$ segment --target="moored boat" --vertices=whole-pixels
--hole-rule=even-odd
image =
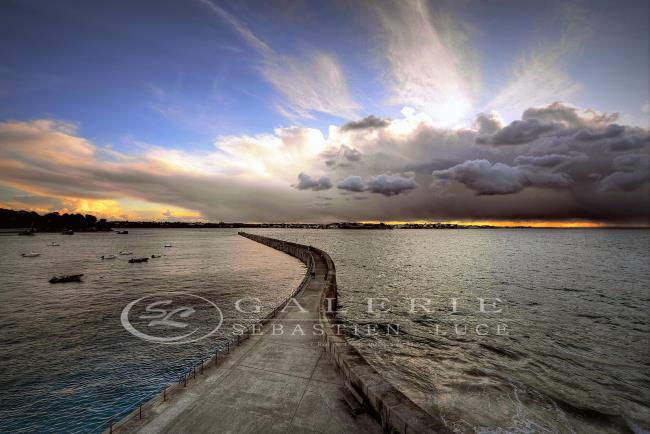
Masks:
[[[77,274],[75,275],[68,275],[56,276],[52,277],[49,281],[51,283],[56,283],[77,282],[81,282],[81,278],[84,274]]]
[[[149,258],[145,257],[141,258],[133,258],[129,259],[128,263],[140,263],[147,262]]]
[[[163,256],[161,255],[157,255],[153,254],[152,253],[151,258],[160,258]]]
[[[120,251],[119,254],[122,255],[133,255],[133,252],[125,251]]]
[[[172,244],[165,244],[164,247],[167,248],[171,248],[172,246]]]
[[[40,256],[40,253],[32,252],[28,252],[30,253],[22,253],[21,256],[24,257],[35,257]]]
[[[102,260],[111,259],[115,259],[116,257],[116,255],[110,254],[108,255],[103,255],[100,257]]]
[[[122,231],[118,231],[115,233],[120,234],[127,234],[130,232],[127,230],[120,230]]]
[[[62,232],[62,235],[74,235],[74,231],[70,230],[66,230]]]

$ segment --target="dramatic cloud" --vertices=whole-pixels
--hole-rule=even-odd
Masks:
[[[476,142],[480,144],[509,145],[516,145],[530,142],[540,137],[545,134],[558,128],[558,124],[544,124],[535,119],[520,121],[515,121],[502,129],[497,131],[492,136],[486,136],[478,137]]]
[[[366,191],[387,196],[394,196],[411,191],[418,187],[414,179],[414,175],[411,171],[406,177],[400,175],[388,174],[381,174],[376,176],[372,176],[364,183],[362,177],[354,175],[348,177],[338,184],[336,188],[352,192],[361,192]]]
[[[432,173],[435,178],[445,181],[454,180],[462,183],[469,188],[480,194],[508,194],[521,191],[524,187],[525,178],[521,172],[516,168],[500,163],[492,164],[486,160],[470,160],[444,170],[437,170]]]
[[[300,173],[298,177],[299,181],[295,186],[296,189],[301,190],[307,190],[318,191],[327,190],[332,188],[332,184],[328,176],[323,176],[317,179],[313,179],[308,175],[304,173]]]
[[[309,129],[303,134],[294,129],[279,129],[277,135],[253,137],[227,138],[217,143],[226,149],[203,154],[151,147],[144,149],[140,155],[127,155],[97,146],[78,136],[74,125],[48,120],[30,122],[0,122],[0,183],[13,189],[31,195],[45,196],[73,204],[76,210],[82,209],[117,218],[121,212],[116,204],[123,199],[156,208],[157,218],[169,205],[176,215],[189,215],[192,210],[197,218],[203,217],[213,220],[260,220],[259,210],[264,209],[264,218],[271,220],[284,220],[291,214],[300,215],[305,204],[289,185],[289,175],[285,173],[299,155],[314,159],[321,151]],[[146,208],[144,215],[151,215]]]
[[[261,70],[263,75],[284,97],[289,105],[281,110],[289,117],[311,118],[312,111],[330,114],[347,119],[355,118],[359,107],[350,95],[347,86],[345,75],[337,60],[333,55],[315,50],[303,58],[286,55],[278,53],[265,42],[260,39],[246,26],[222,8],[209,0],[200,1],[226,21],[239,33],[246,43],[258,52],[262,59]]]
[[[339,183],[337,184],[337,188],[347,191],[354,192],[361,192],[365,190],[365,185],[362,178],[358,176],[353,175],[348,177]]]
[[[389,125],[389,120],[382,119],[373,115],[370,115],[358,121],[352,121],[345,124],[341,127],[341,131],[361,130],[368,129],[377,128],[381,128],[385,127]]]
[[[626,127],[622,132],[615,137],[605,137],[605,133],[601,133],[604,137],[598,139],[596,135],[592,140],[597,140],[601,145],[605,147],[611,152],[620,152],[638,150],[647,147],[650,143],[650,135],[648,134],[648,130],[644,130],[634,127]],[[577,141],[581,139],[576,136]]]
[[[181,12],[191,25],[179,19],[151,46],[149,26],[134,26],[130,49],[122,51],[106,31],[101,53],[112,53],[89,63],[84,50],[97,42],[94,37],[56,62],[27,65],[21,55],[6,56],[0,69],[0,93],[8,108],[0,121],[0,206],[48,211],[54,209],[96,213],[103,216],[244,221],[579,219],[619,223],[647,223],[650,211],[647,51],[647,22],[633,22],[635,8],[601,16],[601,5],[584,10],[573,1],[538,6],[443,0],[367,0],[284,6],[285,0],[258,8],[233,1],[199,0],[195,6],[162,8],[158,18]],[[27,29],[14,53],[60,53],[59,41],[34,37],[32,28],[16,24],[16,29]],[[73,122],[29,118],[41,112],[54,117],[79,112]],[[118,64],[128,65],[109,81],[104,72]],[[572,99],[595,105],[586,109],[568,104]],[[629,31],[617,36],[607,32],[629,24]],[[62,72],[61,65],[67,66],[66,80],[47,78]],[[133,7],[133,16],[150,11],[145,7]],[[107,112],[113,113],[108,127],[102,124]],[[73,75],[91,66],[82,78]],[[17,17],[28,21],[29,14],[18,13]]]
[[[570,127],[606,127],[620,119],[617,113],[611,114],[603,113],[599,113],[592,109],[588,109],[581,112],[578,108],[567,105],[560,102],[554,102],[548,106],[532,108],[529,108],[524,111],[522,117],[523,120],[535,120],[545,123],[561,123],[565,126]]]
[[[503,121],[497,114],[493,113],[481,113],[476,117],[475,124],[475,128],[478,130],[479,134],[492,134],[494,133],[503,127]]]
[[[477,58],[468,43],[468,27],[463,25],[457,17],[452,17],[439,11],[433,14],[425,0],[409,0],[401,2],[369,2],[370,7],[377,17],[384,46],[384,55],[389,67],[389,83],[392,103],[407,105],[427,113],[439,125],[454,125],[470,114],[479,85]]]
[[[393,196],[408,192],[418,187],[418,186],[413,177],[403,177],[399,175],[383,174],[370,178],[367,183],[367,191],[384,195],[385,196]]]
[[[600,183],[600,190],[610,192],[622,191],[627,192],[634,191],[649,181],[650,177],[650,163],[648,154],[627,154],[616,157],[613,162],[613,167],[616,171],[603,178]]]
[[[571,162],[585,161],[589,159],[585,154],[579,153],[574,153],[569,155],[556,154],[540,155],[542,156],[525,155],[519,156],[514,159],[514,163],[517,165],[526,166],[553,168]]]
[[[571,184],[571,178],[566,173],[555,173],[533,170],[518,166],[513,167],[502,163],[491,164],[488,160],[470,160],[445,170],[439,170],[432,173],[437,180],[447,181],[452,180],[460,182],[478,194],[486,195],[510,194],[519,192],[528,186],[549,187],[565,187]]]
[[[217,137],[214,150],[201,152],[144,145],[127,154],[92,143],[79,135],[74,125],[50,120],[0,123],[0,183],[12,193],[0,198],[3,205],[47,210],[60,205],[65,209],[100,210],[102,215],[121,215],[125,203],[137,203],[142,215],[161,217],[168,208],[174,217],[194,215],[211,220],[254,221],[419,220],[499,219],[510,220],[590,220],[621,223],[647,223],[650,192],[649,168],[650,134],[646,129],[610,122],[614,117],[555,104],[526,111],[526,118],[504,125],[488,114],[472,128],[441,129],[427,114],[410,110],[381,128],[346,130],[331,125],[326,136],[317,129],[301,127],[278,128],[267,134]]]
[[[521,120],[517,120],[491,134],[481,134],[476,139],[476,143],[480,144],[503,145],[518,145],[536,143],[539,147],[554,148],[566,148],[583,146],[592,147],[596,146],[613,152],[636,150],[646,147],[650,144],[650,137],[647,130],[637,127],[624,126],[609,122],[618,121],[618,114],[599,113],[592,109],[581,111],[576,108],[556,102],[546,107],[526,109]]]

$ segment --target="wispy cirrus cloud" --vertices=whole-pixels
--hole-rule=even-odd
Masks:
[[[578,51],[591,31],[591,26],[585,18],[585,11],[574,5],[566,4],[562,10],[565,23],[564,31],[554,40],[548,40],[521,54],[510,67],[509,78],[504,87],[500,89],[487,105],[487,109],[495,110],[507,118],[516,119],[522,112],[530,107],[546,105],[559,100],[566,101],[570,99],[584,87],[566,72],[565,68],[572,55]]]
[[[287,117],[313,118],[312,112],[326,113],[346,119],[351,119],[357,117],[357,113],[360,108],[349,92],[345,75],[341,66],[334,55],[316,50],[301,58],[279,53],[258,37],[245,25],[228,12],[210,0],[201,0],[202,3],[231,25],[250,47],[257,51],[261,58],[261,71],[263,76],[286,99],[286,104],[279,105],[279,111]]]
[[[425,0],[410,0],[403,2],[368,2],[369,7],[376,15],[380,26],[379,36],[383,46],[383,55],[389,66],[388,80],[391,103],[411,106],[428,114],[438,125],[451,126],[459,123],[472,113],[474,103],[480,84],[477,56],[470,45],[468,36],[471,32],[470,27],[457,18],[438,12],[434,15]]]

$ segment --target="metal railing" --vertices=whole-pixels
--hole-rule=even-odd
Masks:
[[[197,379],[197,374],[202,375],[209,367],[218,367],[220,355],[222,359],[234,347],[245,341],[256,331],[255,327],[266,324],[284,308],[288,302],[303,290],[308,284],[315,272],[315,261],[311,251],[307,249],[305,257],[300,257],[296,254],[298,249],[304,250],[303,246],[293,243],[270,239],[241,232],[239,234],[253,240],[285,252],[302,260],[307,266],[307,272],[298,287],[289,296],[285,298],[271,311],[264,317],[256,320],[245,328],[241,334],[236,335],[231,339],[225,339],[225,346],[217,347],[209,357],[196,364],[191,365],[177,382],[167,384],[158,391],[154,396],[137,400],[123,409],[93,426],[87,433],[107,433],[111,434],[118,431],[121,426],[134,419],[142,420],[146,412],[157,403],[166,401],[174,394],[187,387],[190,382]],[[268,244],[268,240],[280,243],[280,248]],[[290,253],[288,250],[291,247],[297,250]]]

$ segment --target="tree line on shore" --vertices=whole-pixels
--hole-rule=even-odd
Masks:
[[[30,229],[37,232],[53,232],[69,230],[82,232],[109,231],[113,228],[117,229],[136,228],[279,228],[302,229],[398,229],[446,229],[495,228],[494,226],[482,226],[441,223],[409,223],[393,225],[382,223],[339,222],[325,224],[313,223],[232,223],[149,221],[108,221],[89,214],[84,215],[77,213],[72,214],[53,212],[41,215],[33,211],[0,209],[0,228],[9,229]],[[512,226],[520,229],[526,226]]]
[[[73,214],[53,212],[41,215],[33,211],[19,211],[0,208],[0,228],[30,228],[36,231],[43,232],[53,232],[66,230],[81,231],[111,231],[110,224],[104,219],[98,219],[94,216],[89,214],[84,215],[77,213]]]

